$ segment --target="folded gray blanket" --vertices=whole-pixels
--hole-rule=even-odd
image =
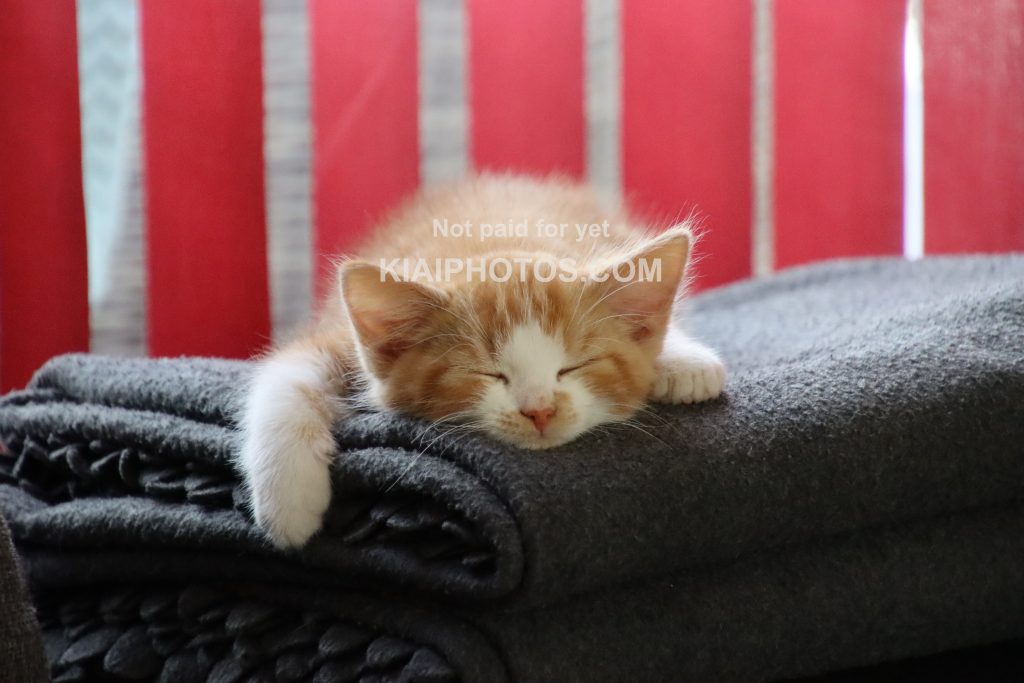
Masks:
[[[0,683],[42,683],[48,680],[47,671],[40,640],[39,628],[21,576],[7,526],[0,517]]]
[[[0,436],[11,453],[0,461],[0,503],[38,588],[48,590],[127,578],[174,581],[236,580],[274,586],[296,610],[313,589],[319,609],[354,585],[402,593],[385,603],[383,630],[422,638],[452,631],[485,641],[488,647],[434,643],[436,653],[466,680],[576,680],[677,680],[683,672],[735,681],[798,674],[1020,633],[1023,542],[1018,504],[1024,497],[1024,257],[1008,256],[905,263],[893,260],[850,262],[800,269],[700,296],[692,303],[692,329],[724,355],[732,371],[725,399],[707,405],[653,410],[640,427],[590,435],[553,451],[518,451],[476,436],[447,440],[418,422],[368,412],[338,425],[334,501],[326,529],[300,554],[287,556],[269,547],[250,523],[231,463],[233,415],[249,371],[245,363],[192,359],[151,361],[72,356],[56,359],[39,371],[30,388],[0,402]],[[448,625],[420,634],[412,606],[428,600],[430,613]],[[887,612],[918,636],[900,637],[873,621]],[[458,653],[489,650],[490,664]]]
[[[780,552],[758,553],[739,561],[682,572],[656,580],[602,590],[538,610],[472,609],[357,591],[217,580],[217,561],[187,570],[172,553],[50,554],[42,560],[32,547],[22,549],[36,577],[49,571],[78,572],[81,588],[42,590],[40,617],[56,681],[112,681],[155,680],[178,683],[227,683],[233,681],[299,681],[339,683],[381,681],[503,683],[597,682],[766,681],[999,641],[1024,634],[1024,507],[899,526],[882,532],[858,534]],[[171,572],[205,578],[165,580]]]

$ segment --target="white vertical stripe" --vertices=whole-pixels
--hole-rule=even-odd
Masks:
[[[585,67],[584,80],[587,145],[586,170],[588,180],[604,195],[617,199],[621,196],[621,62],[620,0],[586,0],[584,4],[585,22],[584,37]]]
[[[264,142],[266,189],[268,262],[273,338],[279,342],[308,319],[312,302],[312,232],[311,209],[311,144],[309,98],[309,36],[306,0],[263,0],[262,11],[264,96],[265,117]]]
[[[469,167],[465,10],[462,0],[419,0],[418,15],[420,167],[422,182],[427,185],[463,178]]]
[[[95,352],[114,355],[142,355],[146,349],[145,298],[145,263],[139,117],[140,81],[138,10],[135,0],[78,0],[77,9],[78,58],[83,152],[83,176],[88,252],[90,318],[90,347]]]
[[[925,225],[924,190],[924,97],[922,31],[922,0],[907,0],[907,17],[904,40],[904,70],[903,193],[903,234],[904,256],[909,259],[920,259],[924,254]]]
[[[756,277],[770,274],[774,268],[774,51],[773,0],[752,0],[753,20],[752,51],[752,182],[753,186],[752,229],[752,271]]]

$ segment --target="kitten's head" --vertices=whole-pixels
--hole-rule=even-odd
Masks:
[[[514,277],[502,282],[489,279],[436,286],[402,280],[371,263],[351,262],[342,267],[341,288],[372,399],[379,405],[431,420],[448,420],[477,428],[503,441],[525,448],[546,448],[565,443],[597,425],[629,418],[645,401],[654,379],[654,361],[659,353],[689,253],[690,233],[677,227],[620,256],[548,279],[546,269],[523,268],[526,278]],[[520,261],[544,258],[538,255],[515,254]]]

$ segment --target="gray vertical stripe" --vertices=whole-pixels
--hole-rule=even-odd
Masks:
[[[585,81],[584,85],[587,138],[586,172],[588,180],[603,194],[616,199],[621,196],[621,53],[619,0],[586,0],[584,6],[585,19],[584,34]]]
[[[904,43],[903,203],[903,255],[910,260],[924,257],[925,239],[924,166],[924,93],[923,70],[922,0],[908,0]]]
[[[422,182],[427,185],[458,179],[466,174],[469,167],[468,134],[468,112],[466,74],[466,30],[465,9],[462,0],[419,0],[419,98],[420,168]]]
[[[312,301],[311,153],[308,21],[306,0],[263,0],[262,10],[264,98],[265,116],[264,140],[269,280],[274,341],[280,341],[309,317]]]
[[[753,185],[752,230],[752,269],[755,276],[770,274],[774,268],[774,64],[774,51],[773,0],[752,0],[753,18],[752,54],[753,89],[752,124],[752,181]]]
[[[145,298],[145,260],[140,152],[139,88],[140,74],[137,8],[135,0],[79,0],[77,4],[77,22],[83,154],[83,176],[88,244],[89,287],[91,348],[94,352],[115,355],[141,355],[146,351]]]

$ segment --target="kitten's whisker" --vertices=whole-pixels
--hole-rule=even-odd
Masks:
[[[669,429],[678,436],[682,436],[682,432],[679,430],[678,425],[653,411],[645,406],[634,409],[639,413],[652,418],[658,422],[657,427]],[[622,407],[627,408],[632,407],[628,404],[616,403],[611,403],[612,407]],[[654,425],[644,425],[647,426],[656,426]]]
[[[455,433],[459,431],[477,427],[482,425],[483,421],[455,422],[463,417],[467,417],[472,415],[472,411],[467,409],[439,419],[427,427],[419,438],[422,444],[422,438],[426,436],[426,432],[440,424],[451,425],[446,431],[438,435],[429,442],[423,449],[429,450],[435,442],[448,434]]]
[[[626,420],[613,424],[630,427],[640,432],[657,441],[666,447],[671,449],[671,446],[667,442],[641,427],[632,420]]]
[[[638,318],[642,317],[638,314],[630,313],[622,313],[616,314],[608,315],[594,321],[587,322],[587,328],[590,329],[595,327],[606,320],[619,319]]]
[[[459,339],[463,339],[463,336],[452,333],[438,333],[425,338],[418,341],[412,345],[414,347],[436,339],[447,337],[451,337]]]
[[[637,404],[618,402],[613,402],[608,405],[616,407],[623,407],[632,408],[639,412],[645,412],[663,419],[663,418],[652,411],[644,404]]]
[[[461,348],[467,346],[472,346],[467,342],[463,342],[452,346],[447,349],[441,354],[437,356],[435,360],[440,360],[444,358],[447,354],[456,349]]]
[[[472,316],[466,317],[460,316],[450,307],[442,306],[436,303],[427,301],[422,303],[428,307],[449,314],[458,321],[473,328],[480,336],[485,336],[478,320]]]
[[[575,302],[573,307],[569,325],[575,324],[577,320],[577,316],[582,302],[583,297],[587,289],[585,286],[579,286]]]
[[[625,289],[625,288],[640,282],[639,280],[632,280],[625,283],[610,292],[606,293],[601,297],[584,312],[584,316],[588,315],[591,311],[610,297]]]
[[[427,444],[417,451],[409,463],[395,479],[395,480],[384,489],[383,493],[387,493],[400,483],[416,464],[420,457],[424,456],[438,440],[457,429],[461,425],[455,425],[454,427],[438,435]],[[433,424],[446,420],[453,419],[457,413],[452,416],[448,416],[437,421]],[[445,453],[442,449],[441,454]]]
[[[421,439],[426,433],[440,425],[448,423],[454,423],[461,418],[472,414],[471,410],[467,409],[462,411],[458,411],[441,417],[426,425],[422,433],[416,438]]]
[[[454,425],[449,429],[438,435],[419,450],[410,462],[396,478],[384,491],[385,494],[399,484],[415,465],[420,457],[428,454],[434,444],[441,439],[452,434],[456,435],[435,457],[440,457],[451,448],[460,443],[459,431],[469,431],[484,425],[481,420],[468,423],[459,423]],[[461,411],[435,421],[431,426],[444,422],[456,419],[469,413],[469,411]],[[460,436],[464,440],[469,434]]]

